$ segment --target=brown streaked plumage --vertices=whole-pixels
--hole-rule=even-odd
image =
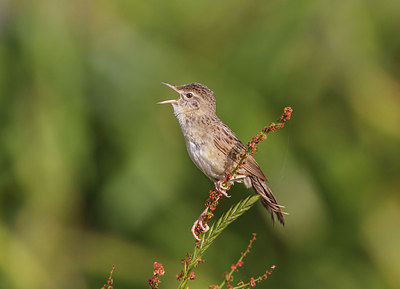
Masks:
[[[219,119],[216,114],[216,105],[213,93],[208,87],[198,83],[192,83],[179,86],[163,83],[181,94],[178,99],[160,102],[158,104],[171,103],[182,130],[189,155],[198,168],[215,183],[219,180],[223,178],[226,171],[232,170],[239,160],[240,155],[245,151],[245,147],[232,130]],[[281,224],[285,223],[281,208],[269,187],[265,183],[267,180],[253,156],[249,156],[241,170],[240,169],[235,181],[244,183],[246,187],[253,187],[256,193],[261,196],[261,201],[264,206],[270,213],[273,221],[275,214]]]

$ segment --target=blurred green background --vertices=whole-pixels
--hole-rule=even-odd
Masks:
[[[206,255],[206,263],[200,266],[190,289],[203,288],[221,282],[223,274],[240,255],[254,231],[259,235],[252,251],[235,280],[247,280],[275,264],[278,269],[259,288],[400,288],[400,69],[400,1],[354,0],[324,1],[312,0],[230,1],[89,1],[21,1],[1,0],[0,5],[0,288],[72,288],[81,289],[101,287],[112,264],[116,264],[115,289],[147,288],[154,260],[163,263],[167,272],[161,288],[176,288],[175,275],[180,271],[180,259],[194,247],[189,228],[202,210],[211,183],[192,163],[187,154],[180,128],[170,106],[157,106],[156,102],[177,97],[162,81],[178,85],[193,82],[205,83],[215,92],[218,114],[245,143],[265,125],[277,118],[285,106],[293,106],[294,115],[286,127],[269,137],[256,156],[276,196],[290,214],[285,227],[273,225],[260,203],[225,231]],[[217,215],[251,192],[237,184],[230,193],[234,196],[221,202]]]

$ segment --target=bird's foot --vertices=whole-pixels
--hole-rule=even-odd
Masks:
[[[208,206],[200,215],[199,217],[194,223],[191,229],[192,234],[197,241],[198,241],[202,240],[198,237],[198,234],[207,232],[210,229],[207,223],[204,224],[203,221],[203,217],[207,214],[208,210]]]
[[[248,176],[244,174],[240,174],[238,173],[236,174],[231,177],[231,181],[242,182],[243,182],[243,180]]]
[[[226,191],[229,189],[230,185],[228,185],[226,181],[222,179],[222,180],[217,181],[215,184],[217,191],[226,197],[229,198],[232,196],[228,195]]]

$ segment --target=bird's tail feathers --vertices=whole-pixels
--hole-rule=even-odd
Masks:
[[[263,181],[257,177],[253,176],[251,176],[251,182],[253,187],[257,194],[259,194],[261,198],[261,201],[263,205],[268,211],[271,215],[272,221],[275,222],[275,215],[281,224],[284,225],[285,223],[284,216],[282,215],[286,214],[282,211],[283,206],[279,205],[271,190],[264,181]]]

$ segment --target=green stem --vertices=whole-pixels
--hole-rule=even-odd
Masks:
[[[235,266],[228,274],[228,277],[224,279],[224,280],[219,286],[219,288],[223,288],[223,287],[225,284],[226,283],[226,279],[231,277],[233,274],[236,268]],[[244,259],[245,255],[244,253],[239,259],[237,263],[242,261]]]
[[[193,270],[198,264],[203,255],[208,248],[213,242],[222,232],[226,227],[247,211],[259,200],[259,195],[253,195],[248,197],[241,201],[231,208],[223,215],[212,225],[207,233],[203,234],[202,239],[196,245],[193,253],[192,258],[188,265],[185,269],[183,273],[182,279],[177,289],[187,289],[188,277]]]
[[[246,287],[250,285],[251,287],[250,282],[244,284],[231,288],[234,289],[238,289]],[[261,280],[262,280],[263,276],[259,276],[258,278],[254,279],[255,284],[256,283]]]

